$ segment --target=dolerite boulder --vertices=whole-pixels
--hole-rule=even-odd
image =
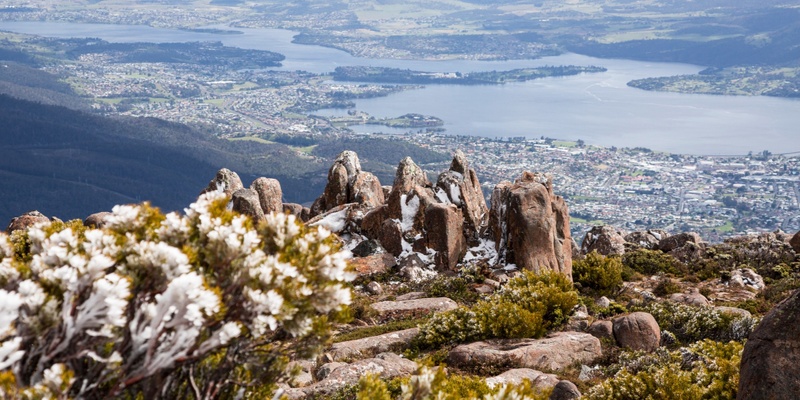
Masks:
[[[103,228],[105,225],[105,218],[113,214],[109,212],[100,212],[89,215],[83,222],[84,226],[92,228]]]
[[[441,270],[455,270],[458,263],[465,255],[467,248],[462,232],[463,218],[461,213],[455,205],[451,204],[443,204],[432,204],[427,207],[425,211],[425,223],[427,234],[427,243],[428,247],[436,251],[434,259],[437,268]]]
[[[19,230],[23,230],[36,224],[46,222],[50,222],[50,219],[38,211],[30,211],[12,219],[6,229],[6,232],[10,234],[14,231]]]
[[[702,241],[701,237],[697,233],[689,232],[687,233],[682,233],[666,237],[660,241],[656,248],[664,252],[670,252],[684,247],[688,244],[701,245]]]
[[[800,232],[797,232],[790,240],[789,242],[792,248],[796,253],[800,254]]]
[[[287,213],[294,215],[298,220],[305,222],[310,219],[310,209],[299,204],[295,203],[282,203],[282,212]]]
[[[547,400],[575,400],[581,398],[581,393],[575,384],[571,382],[566,380],[562,380],[556,385]]]
[[[626,245],[635,248],[643,248],[651,250],[656,248],[661,240],[669,235],[664,230],[648,230],[646,231],[637,231],[627,234],[624,238]]]
[[[552,179],[545,174],[525,172],[514,183],[502,182],[494,188],[492,196],[489,226],[498,254],[498,263],[515,264],[520,268],[537,271],[550,270],[560,272],[571,279],[572,269],[572,241],[570,233],[568,208],[563,198],[553,193]]]
[[[612,319],[613,335],[620,346],[636,350],[653,351],[659,347],[661,339],[661,335],[659,325],[651,314],[644,312],[635,312],[630,314]]]
[[[283,212],[282,193],[280,182],[275,179],[260,177],[251,183],[250,188],[257,193],[261,208],[264,214]]]
[[[265,216],[260,203],[258,194],[255,190],[249,189],[239,189],[232,194],[233,210],[245,215],[249,215],[254,222],[265,221]]]
[[[795,291],[790,297],[773,308],[749,336],[742,354],[739,387],[737,400],[784,399],[797,399],[800,392],[800,336],[800,291]]]
[[[437,180],[436,196],[441,202],[454,204],[461,210],[464,221],[463,225],[465,237],[469,242],[476,243],[488,218],[488,211],[479,180],[474,169],[470,169],[465,154],[459,150],[455,154],[449,169],[440,174]]]
[[[201,192],[204,193],[215,191],[223,191],[228,196],[232,196],[233,193],[244,188],[241,180],[238,174],[226,168],[221,168],[216,174],[215,178],[210,181],[208,186]]]
[[[368,172],[363,172],[357,154],[352,151],[344,151],[337,157],[329,170],[327,183],[323,193],[314,203],[311,208],[311,215],[315,216],[347,203],[358,203],[368,210],[384,203],[383,190],[377,177]]]
[[[605,256],[614,255],[620,255],[625,253],[625,233],[605,224],[604,226],[596,226],[586,233],[582,243],[581,253],[585,255],[595,251]]]

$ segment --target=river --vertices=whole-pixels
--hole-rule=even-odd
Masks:
[[[235,29],[244,32],[236,35],[195,32],[139,26],[42,22],[0,22],[0,30],[56,37],[95,37],[114,42],[176,42],[218,40],[229,46],[275,51],[287,56],[281,69],[326,73],[342,65],[369,65],[428,71],[456,71],[460,72],[500,70],[548,65],[596,65],[608,68],[607,72],[566,77],[548,78],[521,83],[482,86],[430,85],[423,89],[406,91],[381,98],[356,100],[356,108],[377,117],[394,117],[408,113],[433,115],[443,119],[447,133],[493,137],[551,137],[583,140],[590,144],[624,147],[646,147],[656,150],[688,154],[745,154],[749,151],[783,153],[800,151],[800,101],[779,98],[700,95],[651,92],[627,87],[626,82],[638,78],[696,73],[704,67],[682,64],[643,62],[614,59],[600,59],[574,54],[532,60],[486,61],[457,60],[437,61],[397,60],[356,58],[340,50],[291,43],[294,32],[277,29]],[[385,126],[360,127],[360,132],[389,131]],[[337,115],[344,110],[319,110],[314,114]]]

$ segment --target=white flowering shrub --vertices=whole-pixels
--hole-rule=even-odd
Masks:
[[[0,389],[3,397],[28,398],[107,398],[112,397],[181,398],[191,393],[196,398],[230,398],[265,391],[282,375],[287,354],[315,352],[328,336],[329,324],[350,301],[350,291],[345,284],[353,278],[331,234],[323,228],[304,228],[291,215],[273,214],[257,229],[248,218],[226,209],[228,198],[217,192],[204,194],[182,214],[163,214],[148,205],[115,206],[103,229],[86,229],[79,222],[38,225],[11,237],[0,233]]]
[[[585,394],[585,398],[592,400],[661,399],[667,400],[696,399],[734,399],[738,390],[739,376],[739,367],[743,345],[738,342],[721,343],[710,340],[703,340],[688,347],[668,352],[661,350],[656,354],[646,355],[640,352],[634,352],[620,358],[619,365],[615,366],[617,370],[613,377],[592,388]]]

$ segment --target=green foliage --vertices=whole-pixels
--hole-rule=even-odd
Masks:
[[[652,314],[662,330],[666,330],[675,334],[676,338],[683,343],[690,343],[705,339],[724,341],[741,341],[747,338],[757,323],[753,317],[719,311],[709,307],[699,307],[670,302],[655,302],[643,307],[635,307],[632,311],[643,311]]]
[[[373,375],[367,375],[359,380],[357,399],[362,400],[397,398],[405,400],[472,400],[544,400],[549,397],[550,391],[540,391],[531,387],[530,381],[526,380],[521,385],[506,385],[490,388],[483,377],[459,375],[448,375],[443,368],[430,369],[424,366],[418,373],[410,377],[392,380],[388,385]],[[400,383],[399,394],[395,388]]]
[[[469,305],[474,303],[479,300],[480,295],[471,288],[468,280],[462,277],[449,277],[440,275],[430,281],[425,291],[429,297],[447,297],[461,304],[465,304]]]
[[[620,357],[620,363],[610,370],[616,371],[613,377],[594,387],[586,394],[586,398],[592,400],[604,400],[651,399],[662,400],[703,399],[732,399],[736,397],[739,378],[739,367],[743,345],[738,342],[721,343],[705,339],[688,347],[670,352],[661,349],[652,354],[632,352]]]
[[[612,295],[622,286],[622,262],[618,257],[614,256],[606,257],[594,251],[586,255],[585,259],[573,261],[572,273],[574,281],[580,283],[583,287],[591,289],[596,293],[600,295]]]
[[[357,329],[335,336],[333,340],[335,342],[341,342],[360,339],[362,338],[375,336],[390,332],[413,328],[426,321],[429,319],[424,317],[407,320],[400,320],[390,321],[384,324],[364,327]]]
[[[578,301],[578,296],[565,276],[555,272],[550,272],[539,275],[531,271],[524,271],[518,276],[512,279],[499,291],[486,300],[481,301],[471,308],[461,307],[457,309],[436,314],[427,322],[420,327],[420,333],[415,341],[419,348],[433,348],[449,343],[457,343],[488,338],[507,338],[538,337],[543,335],[547,329],[561,324],[568,319],[570,313]]]
[[[653,293],[657,296],[663,297],[675,293],[681,293],[682,289],[678,283],[666,276],[661,276],[657,284],[653,289]]]
[[[624,267],[634,271],[648,276],[662,273],[678,276],[686,275],[687,267],[670,255],[657,250],[637,249],[625,253],[622,257],[622,263]]]

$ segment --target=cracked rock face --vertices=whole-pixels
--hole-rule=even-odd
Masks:
[[[534,271],[553,270],[564,274],[571,279],[572,267],[572,242],[569,225],[569,215],[567,206],[563,198],[553,193],[552,180],[545,174],[524,172],[522,176],[513,183],[506,181],[497,185],[493,191],[489,221],[489,229],[498,253],[498,262],[516,265],[520,268]]]
[[[250,184],[250,188],[257,193],[260,205],[264,214],[267,214],[277,212],[283,212],[282,193],[280,182],[275,179],[260,177]]]
[[[581,254],[585,255],[595,251],[604,256],[615,255],[621,255],[625,253],[625,233],[611,226],[605,225],[603,226],[595,226],[586,234],[582,243]]]
[[[470,169],[464,153],[459,150],[455,153],[449,169],[438,176],[436,187],[436,196],[440,201],[455,204],[462,211],[464,222],[464,236],[472,244],[476,244],[488,219],[489,214],[483,194],[480,183],[474,170]]]

